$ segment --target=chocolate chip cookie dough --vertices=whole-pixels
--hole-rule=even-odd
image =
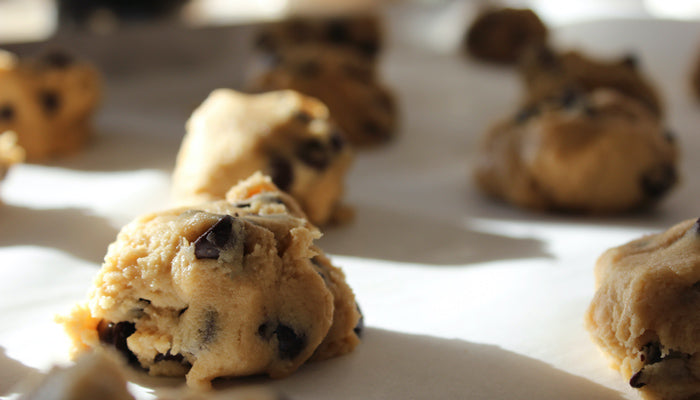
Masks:
[[[586,91],[591,91],[600,88],[613,89],[623,94],[634,98],[643,104],[659,117],[663,114],[663,106],[659,94],[641,68],[639,59],[631,53],[617,59],[606,60],[592,58],[578,51],[570,51],[559,53],[546,46],[532,46],[525,51],[520,61],[520,73],[526,87],[528,101],[532,103],[551,97],[555,97],[564,89],[574,89]]]
[[[650,400],[669,400],[694,399],[700,396],[700,305],[700,222],[693,219],[679,223],[665,232],[647,236],[607,251],[598,259],[595,269],[597,291],[585,316],[586,326],[593,340],[604,352],[633,388],[638,389],[644,398]]]
[[[493,8],[484,11],[478,15],[466,33],[463,42],[463,46],[468,53],[480,60],[506,64],[514,64],[519,58],[521,53],[527,46],[537,44],[544,44],[548,36],[548,29],[536,14],[531,9],[501,8]]]
[[[380,81],[374,64],[346,50],[326,46],[308,45],[300,45],[287,48],[280,53],[276,63],[253,80],[250,88],[254,91],[263,91],[289,89],[317,98],[327,106],[333,118],[344,131],[349,141],[355,146],[367,146],[387,143],[395,136],[397,123],[397,107],[391,93]]]
[[[278,91],[255,95],[249,95],[226,89],[220,89],[213,92],[193,114],[187,124],[187,133],[181,145],[173,175],[174,194],[182,202],[193,203],[199,201],[223,198],[227,191],[240,180],[259,170],[268,174],[279,188],[291,194],[299,203],[311,222],[317,225],[340,222],[347,216],[348,208],[341,205],[345,175],[351,164],[353,156],[343,134],[330,119],[328,109],[317,100],[292,91]]]
[[[270,179],[258,173],[237,185],[227,195],[227,199],[145,215],[125,226],[110,246],[87,302],[78,306],[68,315],[59,319],[72,339],[76,353],[101,345],[114,347],[153,375],[186,376],[188,386],[207,389],[214,378],[264,374],[279,378],[289,375],[309,359],[320,360],[345,354],[359,344],[360,315],[352,293],[341,270],[333,266],[313,242],[321,233],[304,218],[303,212],[292,198],[276,188]]]
[[[678,180],[676,143],[649,109],[635,100],[611,90],[599,89],[587,94],[575,91],[565,91],[557,99],[528,106],[509,119],[497,124],[487,132],[482,141],[476,158],[475,179],[479,187],[489,195],[526,208],[544,210],[589,213],[616,213],[652,205],[665,196]]]
[[[52,52],[35,59],[18,59],[7,52],[0,54],[0,132],[11,130],[17,134],[19,145],[25,150],[27,162],[44,161],[53,157],[68,154],[83,148],[92,135],[91,119],[99,102],[100,92],[100,80],[97,71],[88,63],[79,61],[65,53]]]
[[[312,16],[306,17],[294,16],[286,20],[265,26],[259,33],[256,40],[256,48],[274,55],[283,52],[285,48],[306,44],[318,44],[342,48],[356,52],[360,56],[371,60],[377,58],[382,46],[382,33],[381,20],[377,14],[364,12],[332,16]]]

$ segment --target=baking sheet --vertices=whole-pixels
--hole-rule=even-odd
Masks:
[[[344,270],[365,315],[366,329],[362,344],[348,356],[307,365],[286,379],[251,378],[222,382],[219,390],[253,383],[273,386],[294,399],[422,399],[435,398],[630,399],[637,398],[588,339],[581,318],[593,294],[592,266],[603,250],[698,215],[696,201],[700,195],[697,179],[700,109],[689,93],[687,77],[700,42],[699,24],[657,20],[607,20],[557,27],[553,36],[560,46],[576,46],[603,55],[635,51],[667,102],[669,127],[677,134],[682,150],[682,184],[656,209],[645,213],[606,218],[549,215],[514,209],[482,197],[468,178],[476,139],[491,122],[512,112],[521,90],[512,69],[479,64],[460,55],[453,46],[433,46],[401,34],[407,27],[405,20],[390,20],[391,41],[382,59],[382,74],[398,95],[402,113],[401,136],[392,145],[359,153],[347,182],[347,202],[356,208],[356,220],[352,224],[327,230],[319,243]],[[20,379],[43,372],[54,363],[67,363],[68,340],[52,318],[84,298],[107,247],[123,224],[143,213],[169,206],[170,174],[188,114],[214,87],[239,85],[240,59],[220,57],[207,64],[152,73],[119,69],[106,88],[106,100],[98,120],[99,134],[87,152],[45,165],[18,165],[1,185],[3,203],[0,216],[0,396],[17,397],[13,387]],[[143,400],[183,384],[182,379],[157,379],[134,374],[131,386]],[[453,35],[441,43],[457,43]]]

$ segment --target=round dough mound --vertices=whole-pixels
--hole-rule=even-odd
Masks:
[[[55,156],[65,155],[83,148],[92,135],[91,117],[98,105],[100,96],[100,79],[96,69],[86,62],[80,62],[63,53],[49,53],[40,58],[10,62],[11,57],[0,55],[0,125],[0,132],[8,130],[14,131],[18,137],[18,144],[26,151],[26,160],[32,162],[43,161]]]
[[[185,376],[190,387],[208,388],[214,378],[262,374],[280,378],[290,374],[311,357],[318,360],[336,356],[352,351],[359,340],[357,329],[360,316],[352,291],[345,282],[343,273],[331,264],[313,243],[321,234],[308,222],[292,198],[277,189],[268,178],[256,174],[232,189],[227,200],[199,204],[196,208],[181,208],[145,215],[125,226],[109,249],[86,304],[77,306],[70,315],[61,319],[74,343],[77,351],[103,344],[113,346],[153,375]]]
[[[284,49],[279,55],[277,62],[255,79],[251,89],[258,91],[289,89],[317,98],[328,107],[333,118],[343,130],[350,142],[356,146],[365,146],[376,145],[388,142],[394,137],[396,131],[397,109],[393,96],[378,80],[376,68],[372,62],[358,56],[352,52],[327,46],[301,45]]]
[[[559,99],[524,108],[515,116],[494,126],[485,136],[478,153],[475,174],[476,182],[486,193],[523,207],[544,210],[589,213],[617,213],[653,204],[663,197],[677,182],[677,150],[675,140],[662,129],[657,117],[637,101],[613,91],[598,89],[587,95],[573,91],[563,92]]]
[[[663,233],[647,236],[607,251],[598,259],[595,270],[597,290],[585,317],[586,326],[595,342],[611,360],[614,366],[633,387],[638,389],[646,400],[678,400],[696,398],[700,390],[700,294],[700,222],[693,219],[682,222]]]
[[[174,194],[183,204],[222,198],[233,185],[257,171],[261,171],[270,176],[278,187],[292,195],[301,206],[311,222],[317,225],[324,225],[342,218],[341,202],[345,175],[352,162],[352,152],[342,133],[329,118],[328,109],[317,100],[292,91],[280,91],[254,95],[245,94],[227,89],[219,89],[214,91],[192,115],[187,124],[187,133],[181,145],[173,175]]]
[[[516,62],[525,48],[529,45],[545,43],[548,35],[548,29],[534,12],[529,9],[499,8],[497,9],[490,9],[480,14],[474,21],[466,33],[464,40],[464,46],[468,53],[481,60],[505,64],[512,64]]]

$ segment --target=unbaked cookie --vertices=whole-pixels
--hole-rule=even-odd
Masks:
[[[245,94],[226,89],[220,89],[213,92],[193,114],[187,124],[187,133],[181,145],[173,175],[174,192],[179,201],[191,203],[203,200],[221,199],[234,184],[259,170],[269,175],[279,188],[291,194],[299,203],[311,222],[320,225],[343,220],[348,209],[341,206],[345,175],[352,162],[352,152],[341,132],[330,119],[328,109],[317,100],[292,91],[278,91],[255,95]]]
[[[597,290],[585,317],[586,326],[595,342],[604,352],[633,388],[637,388],[646,400],[674,400],[700,398],[700,288],[700,221],[686,220],[663,233],[647,236],[607,251],[598,259],[595,269]]]
[[[20,60],[6,53],[0,56],[0,132],[11,130],[17,133],[19,145],[25,149],[27,161],[33,162],[46,160],[54,156],[63,155],[79,150],[87,143],[92,133],[91,118],[99,102],[100,92],[100,80],[96,69],[86,62],[81,62],[64,53],[52,52],[35,59]]]
[[[536,14],[530,9],[500,8],[487,10],[479,14],[467,31],[462,45],[468,53],[480,60],[506,64],[512,64],[517,61],[521,53],[528,45],[545,43],[548,35],[548,29]]]
[[[233,188],[225,200],[200,204],[192,208],[181,208],[146,215],[125,226],[109,249],[86,304],[77,306],[68,316],[60,318],[78,351],[97,346],[100,342],[116,348],[153,375],[186,376],[188,386],[207,389],[214,378],[264,374],[279,378],[289,375],[310,358],[317,360],[338,356],[351,351],[359,342],[358,326],[360,315],[351,290],[345,281],[342,271],[332,265],[313,242],[321,233],[308,222],[293,199],[276,188],[269,179],[258,173]]]
[[[535,102],[558,95],[563,89],[568,88],[590,91],[599,88],[613,89],[638,100],[660,117],[663,113],[662,102],[656,89],[642,71],[637,57],[630,54],[615,60],[605,60],[595,59],[576,51],[570,51],[558,53],[546,46],[532,46],[523,54],[520,64],[520,71],[527,90],[527,98],[529,102]]]
[[[328,107],[333,118],[343,130],[352,144],[356,146],[365,146],[386,143],[394,137],[396,131],[397,107],[391,93],[379,80],[374,64],[346,50],[334,48],[327,46],[301,45],[287,48],[279,54],[278,61],[254,80],[251,85],[253,91],[263,91],[289,89],[317,98]]]
[[[574,91],[564,91],[558,99],[526,107],[514,116],[497,124],[487,132],[477,154],[475,177],[480,188],[490,195],[523,207],[545,210],[592,213],[611,213],[625,211],[657,203],[678,181],[676,143],[649,109],[633,99],[610,90],[599,89],[587,94]]]
[[[352,50],[361,56],[370,59],[375,59],[381,50],[382,42],[382,31],[380,19],[376,14],[363,13],[346,15],[306,17],[295,16],[283,21],[267,25],[260,32],[256,40],[256,48],[272,54],[277,54],[287,47],[293,47],[303,44],[320,44]]]

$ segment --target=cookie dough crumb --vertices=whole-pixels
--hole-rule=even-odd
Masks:
[[[700,397],[700,311],[700,220],[692,219],[680,223],[661,233],[647,236],[618,247],[607,250],[598,260],[595,268],[596,292],[585,316],[585,324],[593,340],[609,358],[614,368],[618,369],[624,378],[648,400],[671,400],[694,399]]]

